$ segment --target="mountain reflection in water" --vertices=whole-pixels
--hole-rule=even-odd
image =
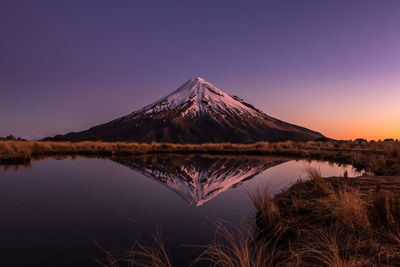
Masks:
[[[188,155],[146,155],[148,156],[117,158],[112,160],[152,178],[166,186],[192,205],[199,206],[212,199],[229,188],[242,184],[248,180],[261,173],[267,169],[285,162],[289,160],[283,158],[226,156]]]
[[[255,210],[247,194],[263,186],[268,186],[272,194],[278,193],[300,179],[307,178],[304,173],[305,167],[314,167],[320,170],[324,177],[339,176],[346,172],[350,178],[356,175],[351,166],[312,160],[254,156],[204,155],[149,155],[125,158],[91,158],[78,156],[70,157],[66,155],[37,157],[29,164],[22,166],[4,166],[4,171],[0,171],[0,210],[2,221],[0,246],[5,249],[0,250],[1,266],[99,266],[93,259],[103,259],[105,255],[103,250],[97,248],[91,240],[96,240],[103,248],[111,250],[128,248],[142,236],[146,242],[151,242],[154,229],[160,228],[167,242],[166,246],[176,266],[189,266],[199,251],[192,245],[209,244],[215,237],[215,226],[211,220],[220,219],[236,227],[248,222],[249,217],[254,218]]]

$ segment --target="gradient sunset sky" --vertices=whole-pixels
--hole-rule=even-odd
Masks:
[[[2,0],[0,7],[0,136],[11,134],[24,137],[40,137],[80,130],[117,118],[153,102],[174,90],[192,77],[200,76],[227,93],[237,95],[274,117],[318,131],[329,137],[340,139],[352,139],[360,137],[369,139],[400,138],[400,0],[369,1],[365,0],[323,1],[319,0],[267,1],[150,1],[83,1],[39,1]]]

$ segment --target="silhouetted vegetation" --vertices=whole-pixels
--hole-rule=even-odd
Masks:
[[[12,135],[9,135],[5,137],[0,137],[0,141],[6,141],[4,140],[12,141],[10,140],[17,141],[26,141],[25,139],[18,137],[16,137]]]
[[[47,137],[42,139],[42,141],[52,141],[59,142],[68,141],[72,141],[69,138],[64,135],[56,135],[53,137]]]

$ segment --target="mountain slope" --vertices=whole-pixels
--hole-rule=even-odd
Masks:
[[[299,140],[310,140],[323,137],[320,133],[298,126],[284,122],[269,116],[237,97],[228,95],[203,79],[198,77],[190,80],[169,95],[145,107],[125,116],[82,132],[66,134],[69,139],[80,139],[95,138],[107,141],[165,142],[186,143],[222,142],[248,143],[262,141],[270,141],[286,139]]]

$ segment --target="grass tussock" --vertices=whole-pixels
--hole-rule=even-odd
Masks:
[[[370,222],[368,216],[367,210],[367,206],[366,202],[362,200],[359,190],[355,188],[344,186],[342,186],[327,196],[316,200],[321,218],[326,222],[333,221],[337,223],[341,227],[345,227],[351,230],[356,231],[364,229],[370,227]]]
[[[345,187],[339,189],[336,194],[331,194],[328,199],[328,206],[332,206],[332,213],[333,217],[338,219],[341,225],[346,225],[350,229],[356,230],[370,227],[370,224],[367,212],[367,207],[365,202],[361,198],[360,192],[357,188]]]
[[[178,153],[183,154],[196,153],[219,154],[240,154],[273,155],[297,157],[335,161],[335,162],[351,164],[360,170],[381,175],[391,175],[400,174],[400,142],[396,141],[373,142],[357,141],[304,141],[260,142],[249,144],[219,143],[191,144],[149,143],[117,142],[83,141],[79,142],[59,141],[32,141],[10,140],[0,140],[0,164],[12,163],[16,164],[26,162],[39,156],[50,155],[79,155],[102,156],[134,155],[156,153]]]
[[[252,233],[241,229],[225,226],[227,225],[219,222],[213,242],[203,247],[205,251],[196,259],[195,263],[200,262],[208,262],[211,266],[232,267],[258,267],[271,266],[275,253],[274,249],[271,249],[271,243],[266,241],[262,242],[255,239]]]
[[[277,223],[280,219],[280,215],[279,210],[269,191],[269,188],[266,186],[258,188],[255,192],[248,192],[249,196],[257,212],[256,217],[255,228],[256,226],[257,231],[261,232],[266,231],[270,231]]]
[[[322,193],[326,196],[327,196],[331,195],[333,190],[332,189],[331,184],[327,183],[326,182],[324,178],[322,176],[320,169],[316,168],[314,168],[310,166],[311,167],[306,167],[306,171],[308,180],[312,181],[313,185],[316,186],[317,190],[318,191]]]
[[[387,264],[395,266],[400,264],[400,197],[398,192],[386,191],[378,187],[372,195],[365,191],[366,186],[355,185],[350,181],[353,179],[338,178],[332,179],[322,178],[318,170],[314,169],[308,169],[308,175],[310,179],[296,184],[287,190],[277,195],[272,199],[268,197],[268,203],[275,203],[279,211],[279,219],[274,221],[273,227],[268,216],[259,216],[259,207],[264,206],[265,198],[261,196],[252,199],[257,211],[256,221],[261,219],[266,221],[256,225],[268,225],[260,230],[256,227],[256,234],[267,240],[276,240],[274,250],[281,252],[275,254],[273,265],[310,266],[358,266]]]
[[[125,251],[107,251],[96,242],[94,243],[106,254],[106,258],[102,260],[96,260],[96,262],[105,267],[117,267],[121,266],[136,267],[146,267],[150,266],[165,267],[172,267],[173,265],[165,246],[165,241],[162,236],[161,231],[158,229],[156,233],[153,237],[153,244],[149,244],[140,242],[136,242],[131,250]]]
[[[309,240],[303,243],[304,246],[303,249],[299,249],[299,253],[303,259],[309,262],[318,262],[318,265],[325,266],[345,267],[350,266],[363,266],[368,265],[368,258],[359,257],[359,255],[355,255],[357,252],[357,248],[359,244],[359,240],[347,240],[344,242],[338,239],[337,232],[320,231],[315,233],[310,233]],[[352,253],[351,248],[355,246],[355,253]],[[344,243],[345,247],[339,247]]]
[[[400,196],[392,193],[385,190],[378,190],[375,197],[372,202],[372,204],[370,207],[371,219],[373,223],[376,227],[383,227],[391,230],[396,232],[400,226]],[[400,232],[398,232],[399,236],[398,237],[400,240]]]

